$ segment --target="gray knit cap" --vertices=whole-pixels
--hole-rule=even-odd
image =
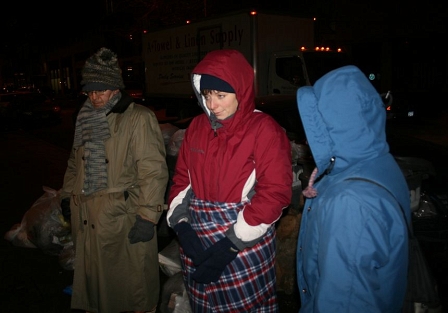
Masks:
[[[106,48],[102,47],[94,54],[86,60],[82,73],[82,78],[81,85],[84,85],[82,89],[83,91],[104,90],[109,90],[124,89],[125,87],[122,76],[122,72],[119,66],[116,54]]]

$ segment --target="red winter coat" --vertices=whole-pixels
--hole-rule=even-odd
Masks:
[[[227,203],[238,203],[249,200],[235,222],[234,229],[237,239],[241,241],[237,246],[263,236],[269,227],[280,218],[283,209],[289,205],[291,197],[292,176],[290,144],[285,132],[272,117],[255,109],[254,73],[252,68],[240,53],[234,50],[218,50],[210,53],[194,68],[192,76],[193,88],[205,113],[195,117],[186,131],[179,153],[169,199],[168,223],[171,227],[188,215],[189,192],[193,192],[198,199]],[[206,74],[216,76],[229,83],[233,88],[239,103],[237,111],[232,117],[225,120],[215,120],[205,105],[205,101],[199,90],[200,74]]]

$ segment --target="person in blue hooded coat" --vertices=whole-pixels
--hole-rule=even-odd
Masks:
[[[308,141],[316,166],[304,192],[306,199],[298,238],[297,261],[297,275],[301,304],[300,313],[313,312],[353,312],[374,313],[400,312],[406,292],[408,257],[408,232],[406,223],[410,223],[410,198],[406,180],[394,157],[390,154],[385,131],[386,113],[380,96],[362,72],[356,66],[350,65],[333,70],[322,77],[312,86],[300,87],[297,92],[298,107]]]

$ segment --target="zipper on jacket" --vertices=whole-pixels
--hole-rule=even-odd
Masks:
[[[216,123],[213,123],[213,125],[214,137],[217,137],[217,132]]]

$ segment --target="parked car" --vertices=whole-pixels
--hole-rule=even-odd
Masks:
[[[36,92],[15,92],[13,93],[0,94],[0,128],[3,130],[12,130],[22,128],[29,128],[54,125],[61,123],[61,108],[50,98],[44,94]]]

